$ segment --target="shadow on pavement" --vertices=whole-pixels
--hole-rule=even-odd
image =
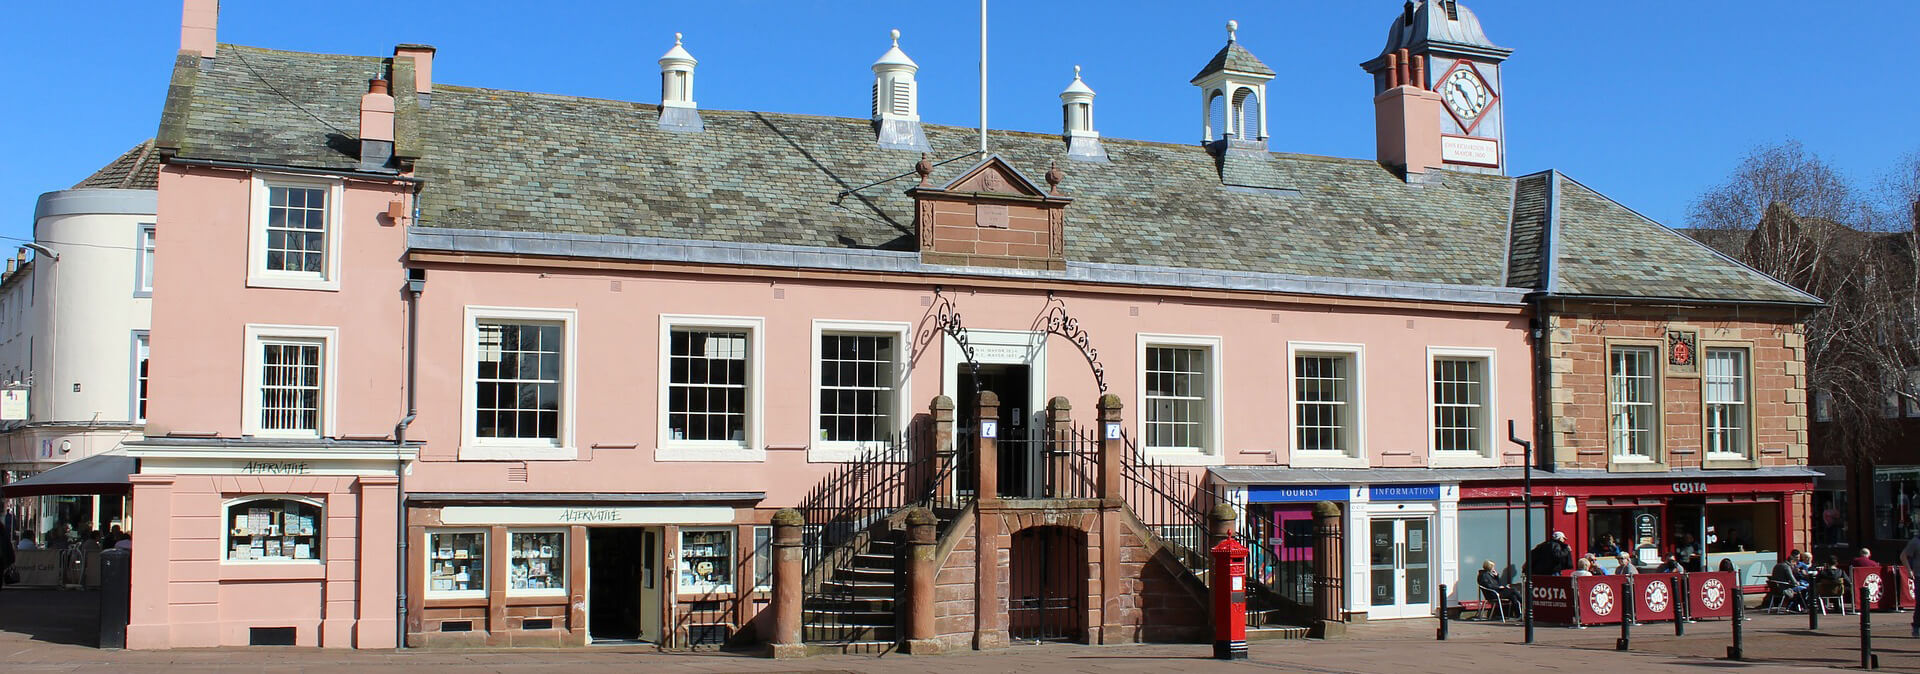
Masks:
[[[0,632],[24,635],[35,641],[93,647],[98,645],[99,591],[75,591],[9,588],[0,592]]]

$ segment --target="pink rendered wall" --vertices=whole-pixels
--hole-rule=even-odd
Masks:
[[[820,319],[910,322],[923,347],[915,351],[908,404],[917,413],[941,390],[942,341],[933,337],[928,307],[932,287],[737,277],[527,270],[433,267],[421,304],[420,416],[412,431],[428,443],[406,486],[416,491],[767,491],[767,507],[790,506],[827,471],[827,464],[810,464],[812,320]],[[1499,428],[1508,417],[1529,428],[1531,410],[1525,320],[1522,316],[1269,304],[1244,304],[1165,298],[1073,294],[1061,296],[1090,333],[1106,369],[1110,390],[1126,402],[1130,433],[1141,404],[1136,389],[1137,333],[1219,336],[1222,340],[1226,459],[1233,464],[1286,463],[1289,432],[1287,412],[1287,341],[1364,343],[1367,446],[1374,466],[1421,466],[1427,457],[1427,346],[1476,347],[1496,349]],[[507,482],[501,462],[456,461],[460,441],[463,319],[466,305],[526,308],[569,308],[578,311],[577,461],[529,461],[527,482]],[[654,462],[660,381],[658,333],[661,313],[764,318],[764,443],[770,447],[765,464]],[[1037,324],[1047,301],[1044,291],[949,289],[970,329],[1028,330]],[[1047,347],[1047,396],[1068,396],[1080,421],[1092,422],[1098,393],[1086,361],[1068,341],[1054,336]],[[593,444],[638,445],[635,449],[589,449]]]
[[[155,384],[149,405],[148,435],[215,432],[224,437],[238,437],[242,430],[244,329],[247,324],[332,326],[339,328],[336,435],[386,437],[403,414],[402,382],[404,311],[400,293],[405,274],[398,261],[404,249],[404,230],[383,216],[391,199],[411,200],[407,189],[395,186],[349,183],[341,219],[343,253],[339,291],[248,288],[247,277],[251,184],[248,172],[168,166],[159,175],[158,225],[168,231],[156,254],[150,375]]]

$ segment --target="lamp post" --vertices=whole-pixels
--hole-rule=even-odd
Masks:
[[[1534,636],[1532,570],[1527,568],[1533,548],[1532,533],[1532,493],[1531,484],[1532,452],[1533,442],[1518,437],[1516,422],[1510,418],[1509,423],[1509,441],[1521,446],[1523,450],[1523,528],[1524,550],[1528,558],[1522,565],[1524,586],[1523,607],[1524,643],[1530,644],[1534,643]]]

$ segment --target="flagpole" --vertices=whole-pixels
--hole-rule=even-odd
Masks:
[[[979,153],[984,156],[987,152],[987,81],[988,73],[987,50],[987,0],[980,0],[980,55],[979,68],[980,90],[979,94],[980,120]]]

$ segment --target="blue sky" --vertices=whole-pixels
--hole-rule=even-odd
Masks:
[[[1910,39],[1920,8],[1913,2],[1471,0],[1493,41],[1516,50],[1506,73],[1510,173],[1557,168],[1658,220],[1680,226],[1694,197],[1723,179],[1752,146],[1795,138],[1864,185],[1874,181],[1920,143],[1912,121],[1920,110]],[[921,65],[922,117],[932,123],[977,124],[977,3],[970,2],[869,2],[706,0],[699,2],[464,0],[285,2],[278,0],[225,0],[219,28],[220,41],[300,51],[387,54],[400,41],[435,44],[438,82],[651,102],[658,100],[657,61],[679,30],[699,63],[696,96],[702,107],[855,116],[867,114],[870,63],[886,49],[888,28],[903,30],[902,47]],[[1370,83],[1357,64],[1379,53],[1399,1],[1185,2],[996,2],[991,10],[990,122],[997,128],[1052,132],[1059,129],[1059,94],[1078,63],[1098,95],[1095,119],[1102,135],[1183,143],[1201,136],[1198,96],[1187,81],[1224,42],[1224,21],[1238,19],[1242,43],[1280,73],[1270,87],[1269,126],[1274,150],[1351,157],[1374,155]],[[155,131],[178,38],[177,0],[21,3],[13,8],[1,78],[14,92],[1,108],[15,153],[0,169],[0,202],[8,210],[0,236],[27,236],[36,195],[69,186]]]

